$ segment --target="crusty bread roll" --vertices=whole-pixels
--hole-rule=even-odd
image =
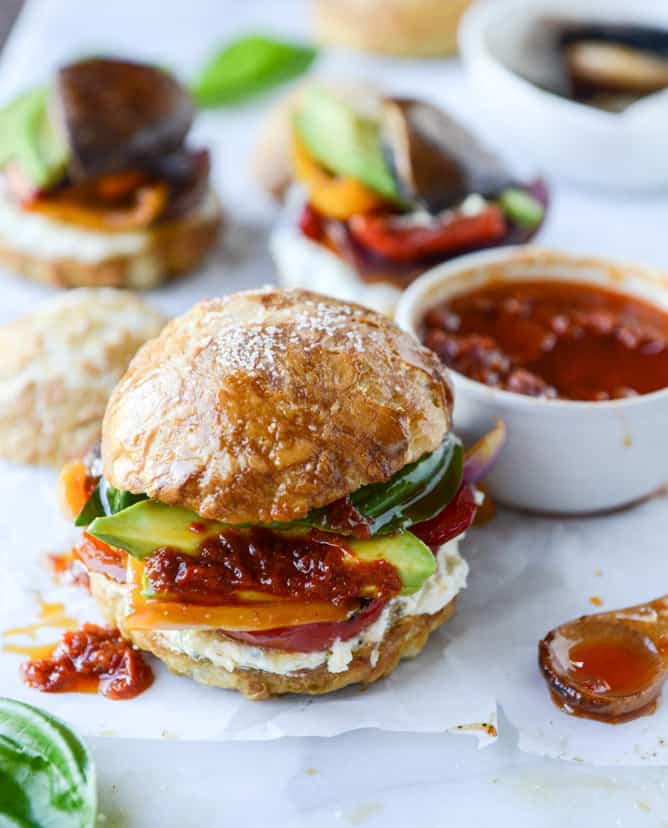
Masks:
[[[391,673],[402,659],[416,657],[426,644],[430,634],[453,616],[456,604],[456,596],[435,613],[399,616],[387,629],[380,642],[368,642],[353,651],[350,663],[340,672],[330,672],[326,663],[310,669],[301,669],[285,673],[231,665],[225,666],[199,654],[195,656],[174,646],[169,635],[159,630],[143,631],[126,629],[124,625],[125,611],[125,591],[123,586],[100,574],[92,573],[90,577],[91,591],[107,622],[119,628],[124,637],[141,649],[154,654],[174,673],[188,677],[204,684],[221,688],[238,690],[251,700],[264,700],[272,696],[294,693],[317,695],[331,692],[353,684],[369,685]],[[223,633],[216,631],[196,633],[198,641],[224,637]]]
[[[165,328],[161,336],[143,346],[110,399],[103,425],[102,456],[105,477],[115,488],[144,493],[166,503],[184,505],[204,517],[234,523],[293,520],[373,482],[384,481],[407,464],[438,447],[451,426],[452,391],[441,361],[380,314],[309,292],[268,289],[245,292],[200,303]]]
[[[138,289],[148,289],[197,267],[215,244],[221,224],[221,211],[215,195],[211,192],[198,208],[179,218],[136,231],[108,232],[88,230],[41,215],[24,211],[0,193],[0,265],[33,280],[61,287],[114,287]]]
[[[91,289],[74,291],[48,302],[30,314],[0,328],[0,348],[3,356],[0,365],[0,456],[15,462],[60,465],[70,459],[82,456],[99,437],[102,418],[111,392],[139,346],[160,331],[165,321],[159,313],[131,294],[111,289]]]
[[[344,46],[359,50],[391,55],[423,57],[446,55],[456,52],[457,43],[457,30],[460,17],[472,0],[315,0],[314,7],[315,25],[317,36],[324,44]]]

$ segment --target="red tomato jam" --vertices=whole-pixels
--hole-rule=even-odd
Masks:
[[[532,282],[495,283],[453,298],[433,308],[424,316],[423,341],[452,369],[486,385],[530,396],[588,401],[603,401],[650,393],[668,387],[668,313],[643,300],[597,286],[578,283],[536,281]]]
[[[95,573],[104,575],[120,583],[126,583],[126,562],[127,556],[124,551],[113,548],[84,532],[81,541],[73,548],[73,554],[85,567],[88,573]]]
[[[134,649],[130,643],[124,640],[118,630],[85,623],[79,630],[66,632],[50,658],[26,662],[21,669],[23,681],[29,686],[44,692],[98,692],[111,699],[117,700],[134,698],[148,688],[153,683],[153,673],[140,652]]]
[[[336,605],[357,597],[393,596],[401,591],[401,580],[394,566],[385,561],[361,561],[349,555],[343,547],[336,544],[344,539],[316,532],[292,536],[276,534],[266,529],[257,528],[242,532],[230,531],[204,541],[197,556],[182,553],[175,549],[162,548],[145,561],[145,575],[148,591],[156,597],[162,596],[181,601],[205,604],[230,603],[239,591],[248,590],[300,601],[328,601]]]

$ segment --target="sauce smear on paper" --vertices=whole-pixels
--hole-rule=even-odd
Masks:
[[[107,697],[114,700],[135,698],[153,683],[153,673],[140,652],[134,649],[130,643],[124,640],[118,630],[85,623],[80,629],[67,632],[48,657],[29,661],[21,667],[22,678],[27,685],[44,692],[98,692]]]

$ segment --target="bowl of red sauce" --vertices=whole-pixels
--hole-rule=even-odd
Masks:
[[[505,505],[542,513],[569,514],[599,512],[628,505],[654,493],[668,481],[668,274],[635,265],[527,247],[475,253],[424,273],[403,295],[396,310],[397,322],[437,353],[450,369],[455,387],[455,428],[467,440],[476,440],[501,418],[507,425],[507,443],[487,482],[492,496]]]

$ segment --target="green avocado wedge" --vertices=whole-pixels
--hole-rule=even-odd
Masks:
[[[83,743],[65,723],[37,708],[8,698],[0,698],[0,826],[48,826],[52,828],[93,828],[96,820],[97,802],[95,769],[91,755]]]
[[[141,561],[157,549],[165,547],[175,548],[187,554],[196,555],[204,539],[221,533],[226,527],[220,522],[203,520],[195,513],[183,507],[170,505],[154,500],[143,500],[115,514],[103,517],[97,517],[88,528],[88,533],[107,544],[124,550]]]
[[[154,500],[143,500],[116,514],[105,517],[96,518],[87,530],[89,534],[110,545],[124,550],[139,560],[145,559],[159,548],[170,547],[190,555],[196,555],[203,541],[232,528],[219,522],[203,520],[191,511],[179,506],[170,506]],[[364,561],[385,560],[396,567],[403,584],[402,594],[408,595],[416,591],[435,570],[436,564],[434,556],[425,544],[409,532],[400,532],[396,534],[365,539],[346,538],[345,545],[355,556]]]
[[[63,175],[69,156],[67,145],[49,117],[48,108],[49,92],[44,88],[38,88],[25,93],[16,98],[0,110],[0,168],[10,162],[15,162],[24,176],[37,188],[45,188],[56,182]]]
[[[306,93],[303,104],[294,117],[294,128],[308,149],[318,161],[335,174],[354,178],[391,201],[401,202],[400,193],[385,158],[382,147],[379,127],[377,123],[356,113],[353,109],[334,95],[320,87],[313,86]]]
[[[401,595],[410,595],[419,590],[423,584],[436,570],[436,558],[428,546],[410,532],[406,531],[390,536],[380,536],[364,540],[349,540],[347,544],[356,557],[364,561],[384,560],[395,566],[402,581],[402,587]]]

